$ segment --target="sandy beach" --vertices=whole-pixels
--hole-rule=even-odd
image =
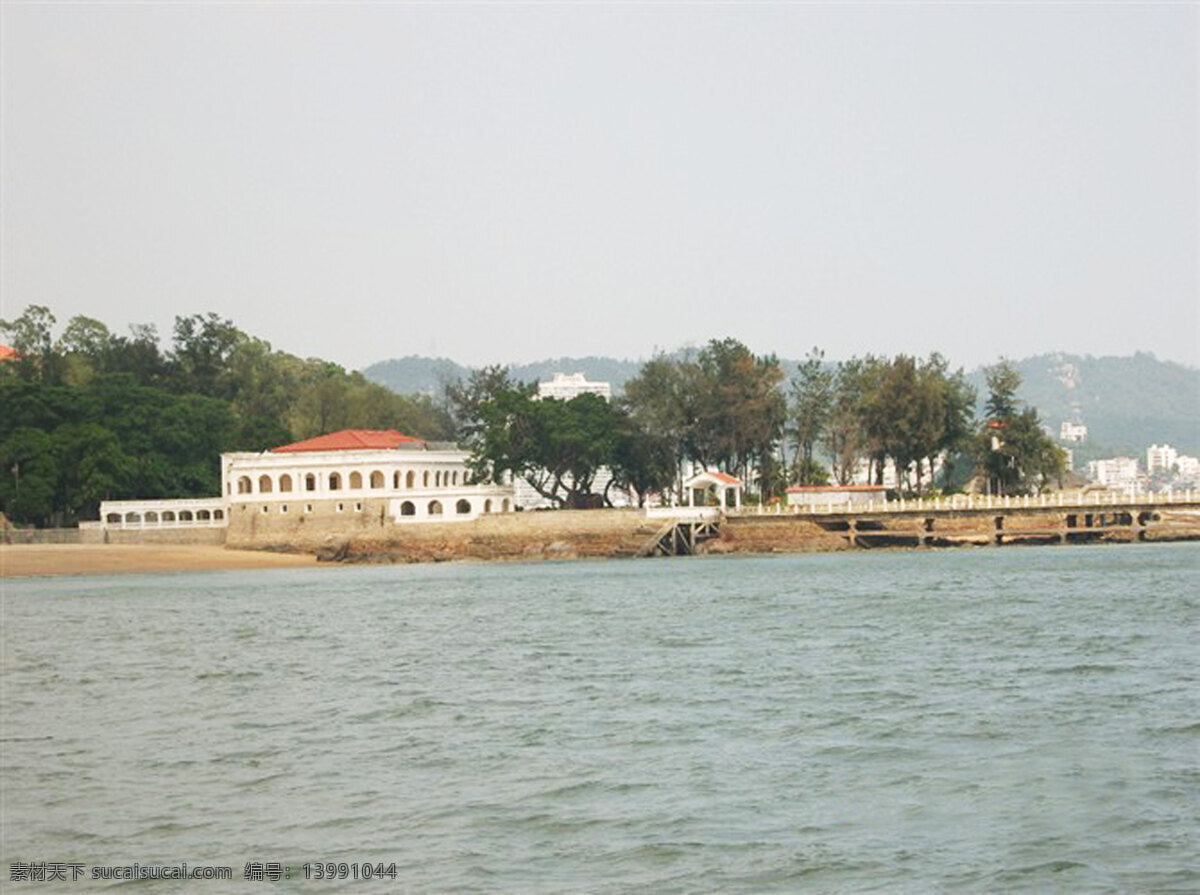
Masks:
[[[117,544],[79,544],[33,545],[0,545],[0,578],[54,575],[115,574],[138,572],[250,569],[304,566],[316,565],[313,555],[229,549],[219,546]]]

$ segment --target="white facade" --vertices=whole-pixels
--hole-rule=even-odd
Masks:
[[[1088,462],[1088,479],[1098,484],[1108,486],[1126,487],[1137,486],[1139,479],[1138,461],[1134,458],[1126,457],[1119,457],[1093,461]]]
[[[1077,443],[1082,443],[1087,439],[1088,433],[1088,427],[1083,424],[1074,423],[1067,421],[1062,421],[1060,428],[1059,440],[1064,442]]]
[[[887,487],[871,485],[852,485],[850,486],[794,486],[786,489],[786,505],[791,506],[817,506],[824,507],[868,505],[874,503],[887,503]]]
[[[264,514],[311,513],[317,501],[333,506],[337,512],[362,513],[364,498],[388,500],[388,514],[395,523],[465,521],[485,514],[509,512],[515,509],[513,486],[471,484],[466,462],[470,454],[454,446],[419,442],[395,448],[223,454],[222,459],[222,493],[231,510],[248,503]]]
[[[1151,445],[1147,450],[1147,471],[1152,474],[1159,471],[1168,472],[1175,466],[1179,455],[1175,449],[1169,445]]]
[[[222,498],[194,498],[190,499],[162,499],[102,501],[100,505],[100,522],[94,524],[110,529],[121,529],[223,527],[227,525],[227,504]]]
[[[611,399],[611,386],[609,382],[601,381],[588,381],[583,373],[577,372],[569,375],[557,371],[550,382],[538,382],[538,398],[553,398],[563,400],[569,400],[582,394],[598,394],[607,400]]]
[[[1184,455],[1177,455],[1175,465],[1178,478],[1192,481],[1196,481],[1200,480],[1200,458]]]

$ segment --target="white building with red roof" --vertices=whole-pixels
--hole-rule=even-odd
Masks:
[[[378,529],[394,524],[467,521],[489,514],[515,511],[513,484],[481,484],[473,482],[467,463],[470,454],[451,443],[427,441],[392,430],[347,429],[264,451],[228,453],[221,456],[221,495],[200,500],[102,501],[100,522],[86,524],[89,529],[141,531],[192,528],[227,528],[227,540],[286,542],[290,538]]]
[[[222,490],[232,524],[247,513],[271,515],[363,514],[397,523],[465,520],[491,513],[511,512],[515,507],[512,484],[496,485],[473,483],[467,463],[470,454],[451,443],[426,441],[392,430],[347,429],[256,453],[242,452],[222,455]]]

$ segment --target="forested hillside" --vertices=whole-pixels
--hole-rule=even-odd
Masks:
[[[0,322],[0,335],[18,354],[0,363],[0,505],[15,521],[61,525],[96,516],[99,501],[106,499],[205,496],[219,492],[219,458],[222,451],[261,450],[344,427],[393,428],[434,440],[452,436],[448,417],[427,397],[402,397],[356,373],[319,359],[302,359],[280,352],[215,315],[176,317],[170,346],[163,347],[153,326],[134,327],[128,336],[114,334],[100,321],[76,316],[60,332],[52,312],[33,305],[20,318]]]
[[[362,373],[370,380],[401,394],[422,394],[440,398],[446,385],[465,380],[471,369],[450,359],[409,356],[375,363],[365,368]],[[524,382],[548,380],[557,372],[571,373],[584,372],[589,379],[608,382],[617,390],[623,388],[625,382],[637,375],[642,365],[641,361],[620,360],[604,357],[589,356],[584,358],[563,357],[525,364],[510,364],[506,369],[513,380]]]
[[[1076,461],[1119,454],[1143,456],[1147,444],[1165,442],[1190,455],[1200,455],[1200,370],[1139,353],[1128,357],[1096,357],[1062,354],[1042,355],[1012,362],[1023,379],[1016,396],[1022,401],[1038,408],[1043,422],[1056,433],[1063,420],[1086,423],[1091,433],[1088,442],[1075,448]],[[363,370],[366,377],[398,392],[441,396],[445,383],[462,380],[468,369],[448,359],[408,357],[374,364]],[[553,359],[508,367],[509,376],[518,381],[547,380],[556,372],[584,372],[590,379],[610,382],[618,392],[639,372],[642,362],[599,357]],[[980,398],[979,411],[986,391],[984,370],[978,368],[967,376]],[[780,360],[780,366],[789,377],[800,365],[800,361]],[[668,356],[682,357],[682,351]]]
[[[1022,377],[1020,398],[1038,407],[1045,422],[1056,430],[1062,421],[1082,422],[1089,427],[1088,441],[1075,449],[1077,461],[1121,454],[1144,458],[1149,443],[1169,443],[1185,454],[1200,455],[1200,370],[1161,360],[1151,354],[1139,353],[1124,357],[1098,357],[1062,354],[1040,355],[1013,363]]]

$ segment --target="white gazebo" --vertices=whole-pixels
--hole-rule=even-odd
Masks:
[[[701,495],[702,507],[708,494],[714,493],[722,510],[733,510],[740,511],[743,482],[734,476],[718,471],[703,471],[686,480],[683,484],[687,506],[696,506],[697,495]]]

